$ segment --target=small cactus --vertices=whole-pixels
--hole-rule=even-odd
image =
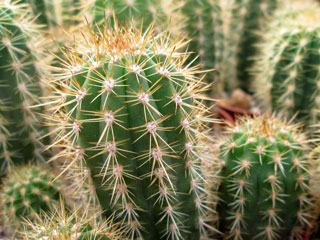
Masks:
[[[49,173],[49,172],[39,167],[30,165],[20,166],[16,168],[4,179],[1,196],[2,202],[2,207],[6,215],[14,223],[23,218],[29,217],[33,217],[35,213],[40,213],[40,211],[47,211],[58,201],[60,196],[57,182],[53,182],[53,177]]]
[[[47,156],[43,154],[43,145],[45,141],[41,142],[37,139],[45,133],[45,128],[40,124],[40,120],[35,110],[30,108],[30,106],[41,103],[38,100],[42,93],[42,89],[39,81],[44,73],[40,65],[41,53],[39,50],[39,40],[42,36],[39,32],[39,26],[34,23],[35,19],[30,10],[27,4],[21,4],[17,1],[13,2],[7,0],[0,3],[0,53],[1,57],[0,70],[0,163],[1,167],[4,171],[0,174],[4,174],[7,170],[9,165],[13,163],[22,163],[34,160],[42,160]]]
[[[253,83],[253,89],[256,96],[264,106],[267,109],[280,112],[289,117],[295,116],[295,121],[302,122],[308,127],[319,122],[320,110],[320,54],[319,50],[320,46],[320,8],[318,4],[305,1],[300,4],[297,2],[286,8],[278,12],[274,21],[269,25],[269,29],[260,48],[262,53],[256,57],[257,63],[254,69],[255,75],[255,80]]]
[[[229,135],[217,142],[220,147],[220,154],[218,158],[219,171],[218,182],[219,182],[217,211],[219,215],[219,230],[224,233],[226,237],[236,239],[282,239],[303,233],[302,228],[309,224],[311,214],[308,210],[310,206],[309,169],[308,150],[306,138],[298,129],[296,125],[292,125],[274,117],[262,115],[253,119],[246,117],[239,120],[234,127],[228,129]]]
[[[24,231],[21,232],[22,239],[31,240],[86,240],[124,240],[121,233],[120,229],[113,225],[111,219],[101,224],[99,218],[100,214],[96,213],[89,213],[86,208],[84,213],[80,213],[80,209],[73,210],[72,213],[61,204],[59,207],[55,207],[53,211],[48,213],[44,212],[36,216],[36,220],[25,220],[24,225]]]
[[[118,29],[117,24],[114,29],[107,28],[85,34],[86,38],[83,44],[77,44],[65,53],[67,61],[56,79],[51,83],[56,92],[53,98],[55,103],[54,114],[48,116],[60,130],[52,146],[64,144],[74,159],[82,159],[90,170],[100,204],[106,216],[114,214],[127,236],[132,238],[157,239],[167,238],[176,239],[198,239],[202,236],[207,236],[207,216],[208,209],[205,202],[206,196],[200,171],[200,157],[195,146],[199,138],[207,136],[203,120],[211,121],[200,117],[207,111],[202,102],[206,99],[201,93],[206,90],[202,81],[195,76],[198,72],[195,68],[188,69],[182,64],[188,56],[176,50],[185,44],[177,41],[174,46],[165,35],[154,35],[151,28],[143,34],[135,27]],[[55,88],[58,82],[60,89]]]

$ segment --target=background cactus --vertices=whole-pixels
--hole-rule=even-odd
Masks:
[[[51,30],[56,27],[61,26],[59,27],[64,27],[63,25],[67,23],[69,24],[73,24],[79,21],[79,17],[78,14],[81,8],[80,4],[80,0],[19,0],[22,2],[28,3],[31,7],[34,15],[37,15],[37,21],[44,26],[49,30]]]
[[[145,30],[151,23],[155,23],[155,25],[159,31],[164,30],[157,27],[162,26],[166,26],[167,17],[165,13],[162,9],[161,1],[155,0],[113,0],[109,1],[105,0],[91,0],[87,5],[88,11],[95,22],[99,24],[103,23],[105,16],[108,22],[113,20],[113,14],[117,19],[120,24],[128,24],[132,21],[138,27],[143,26]],[[86,5],[85,3],[82,4]]]
[[[257,58],[257,63],[254,69],[256,73],[253,85],[255,94],[266,109],[281,112],[289,117],[296,116],[295,121],[302,122],[307,126],[318,123],[319,119],[320,101],[320,55],[319,51],[320,45],[320,18],[319,14],[320,8],[317,4],[306,1],[302,3],[297,2],[278,13],[275,19],[269,26],[269,32],[265,35],[263,44],[260,45],[261,53]]]
[[[278,5],[278,0],[231,0],[229,6],[227,6],[228,10],[232,12],[228,24],[227,37],[225,59],[224,79],[226,83],[231,81],[238,84],[235,86],[230,86],[227,88],[235,89],[237,86],[247,91],[249,90],[250,80],[250,76],[249,72],[254,62],[251,58],[256,55],[257,50],[255,45],[259,42],[260,38],[259,32],[261,32],[268,19]]]
[[[187,56],[176,51],[185,44],[180,42],[172,45],[166,35],[153,36],[152,29],[142,34],[136,28],[122,29],[115,27],[114,31],[109,28],[86,34],[85,44],[77,44],[72,50],[65,53],[67,61],[62,71],[65,77],[60,74],[52,84],[57,94],[54,98],[56,116],[49,116],[61,130],[52,146],[66,143],[66,149],[74,149],[70,157],[81,156],[90,170],[100,204],[106,216],[115,214],[117,220],[125,230],[127,236],[132,238],[141,237],[145,239],[198,239],[202,236],[206,236],[206,228],[210,226],[206,223],[207,209],[204,200],[207,194],[203,190],[203,182],[200,172],[200,157],[195,146],[198,138],[206,136],[201,116],[206,110],[202,103],[204,97],[200,94],[206,90],[201,80],[196,77],[197,70],[185,68],[182,63]],[[54,87],[57,82],[61,89]],[[197,128],[202,128],[200,133]]]
[[[39,103],[38,98],[43,93],[39,81],[44,73],[40,65],[41,53],[39,50],[41,35],[39,32],[39,27],[34,23],[35,19],[27,5],[9,1],[4,1],[0,3],[0,53],[1,57],[0,70],[0,109],[0,139],[1,145],[0,158],[0,162],[2,169],[7,170],[7,166],[12,163],[21,163],[37,159],[40,160],[44,158],[43,152],[43,144],[37,139],[44,134],[44,128],[40,124],[40,119],[34,110],[28,107]]]
[[[192,52],[189,61],[194,60],[199,54],[199,57],[193,64],[200,64],[201,68],[205,70],[217,68],[219,71],[223,53],[224,44],[223,39],[223,26],[222,21],[220,1],[208,0],[201,0],[197,1],[189,0],[179,2],[182,3],[181,10],[186,20],[184,31],[188,33],[188,37],[192,39],[188,47],[188,51]],[[211,72],[208,73],[206,78],[209,83],[213,83],[216,73]]]
[[[220,220],[220,229],[226,236],[236,239],[280,239],[303,233],[302,227],[308,224],[311,214],[307,211],[310,204],[309,191],[308,149],[305,136],[299,132],[297,126],[282,121],[275,117],[269,117],[262,115],[253,119],[245,118],[238,121],[235,127],[228,129],[229,135],[217,142],[220,146],[219,165],[219,181],[218,196],[220,200],[217,206]]]
[[[5,213],[10,219],[14,223],[26,217],[33,217],[35,213],[40,213],[40,211],[48,211],[59,199],[60,195],[58,190],[59,186],[57,182],[53,182],[53,178],[49,172],[39,167],[30,165],[26,165],[14,169],[4,180],[1,196],[1,202]]]

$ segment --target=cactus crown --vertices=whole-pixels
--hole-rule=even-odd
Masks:
[[[17,219],[21,219],[25,217],[33,217],[34,213],[39,213],[41,210],[46,211],[50,209],[59,199],[58,182],[52,182],[53,179],[47,171],[35,166],[28,165],[23,167],[15,168],[4,181],[3,186],[3,192],[1,195],[5,212],[7,216],[10,216],[10,220],[14,221]]]
[[[207,89],[195,74],[200,73],[196,68],[188,68],[183,65],[187,54],[176,52],[184,43],[179,41],[172,43],[166,35],[154,35],[151,28],[143,34],[134,27],[119,29],[116,25],[114,29],[107,28],[85,34],[85,41],[64,53],[66,58],[62,76],[58,75],[52,85],[56,93],[55,100],[54,117],[50,116],[60,130],[53,145],[65,144],[72,157],[85,160],[93,178],[100,204],[107,214],[116,213],[117,219],[125,226],[130,237],[161,238],[169,237],[173,239],[179,239],[191,232],[197,238],[206,234],[205,228],[209,225],[205,222],[207,209],[204,202],[203,180],[200,174],[200,157],[195,146],[198,138],[206,136],[204,122],[211,119],[201,117],[207,110],[202,102],[205,98],[201,93]],[[193,216],[188,219],[184,216]]]
[[[263,115],[252,119],[246,117],[239,121],[234,128],[230,128],[231,135],[219,142],[220,146],[219,166],[220,184],[218,191],[220,200],[217,206],[220,219],[220,228],[222,232],[237,239],[251,238],[276,239],[294,234],[299,235],[302,227],[309,224],[310,213],[308,212],[310,205],[308,180],[309,181],[308,161],[306,139],[304,135],[299,132],[297,126],[286,123],[276,118]],[[290,212],[284,210],[290,208]]]

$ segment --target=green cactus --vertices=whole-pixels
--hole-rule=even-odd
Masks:
[[[1,196],[3,209],[5,213],[13,223],[15,223],[20,220],[27,217],[33,217],[35,213],[40,213],[40,211],[47,211],[59,200],[60,194],[58,188],[59,187],[57,182],[53,182],[53,178],[48,171],[36,166],[27,165],[25,166],[20,166],[16,168],[4,179]]]
[[[155,0],[93,0],[88,6],[93,17],[93,20],[97,23],[102,23],[106,17],[107,21],[112,20],[114,14],[120,24],[129,24],[132,20],[136,25],[138,27],[143,26],[146,28],[152,23],[154,23],[156,27],[166,24],[166,15],[161,7],[161,1]]]
[[[199,64],[203,70],[206,70],[216,68],[219,70],[223,52],[224,45],[223,38],[223,26],[222,21],[220,1],[208,0],[200,0],[196,1],[192,0],[188,0],[180,2],[184,2],[181,10],[186,19],[185,30],[192,40],[189,46],[188,51],[192,52],[190,59],[195,59],[199,54],[199,58],[193,63]],[[215,75],[213,72],[207,74],[207,80],[210,84],[214,81]]]
[[[101,223],[100,217],[100,212],[90,213],[90,216],[86,208],[84,213],[81,213],[80,209],[73,210],[72,213],[61,204],[61,206],[55,207],[53,211],[48,213],[44,212],[37,216],[35,221],[29,219],[24,222],[24,230],[21,235],[21,239],[32,240],[47,240],[51,239],[58,240],[109,240],[119,240],[124,239],[120,230],[112,223],[111,219]]]
[[[39,32],[39,27],[34,22],[35,19],[27,5],[14,2],[7,1],[0,3],[0,54],[1,58],[0,69],[0,147],[0,163],[2,171],[1,174],[5,173],[11,163],[23,163],[34,160],[42,160],[46,157],[43,153],[43,145],[46,141],[38,142],[38,138],[44,134],[45,129],[40,123],[40,119],[35,111],[29,107],[33,105],[39,104],[38,98],[42,93],[42,87],[39,80],[45,73],[40,64],[45,64],[39,60],[42,58],[39,46],[39,40],[42,36]]]
[[[248,92],[251,78],[249,70],[254,62],[251,58],[256,55],[257,50],[255,45],[259,42],[261,36],[257,33],[262,31],[269,17],[274,11],[278,4],[279,0],[233,0],[231,6],[229,6],[231,13],[231,18],[228,24],[227,45],[224,65],[227,67],[224,70],[224,82],[232,81],[238,84],[235,86],[229,86],[232,88],[240,87]]]
[[[270,24],[269,29],[261,46],[261,53],[257,58],[257,63],[254,69],[256,73],[255,79],[253,86],[255,94],[266,109],[281,112],[289,117],[296,116],[294,121],[301,122],[308,127],[319,122],[320,98],[320,54],[319,50],[320,46],[320,18],[319,16],[320,6],[306,1],[301,4],[296,3],[289,8],[278,13],[275,20]]]
[[[199,138],[206,136],[202,117],[202,113],[207,111],[202,102],[205,98],[201,93],[206,90],[202,81],[195,76],[198,70],[185,68],[182,63],[186,57],[184,53],[177,52],[178,48],[185,45],[182,41],[172,45],[166,34],[154,36],[151,30],[143,34],[136,28],[120,29],[116,26],[115,29],[106,28],[88,34],[83,44],[79,44],[66,53],[66,59],[69,59],[62,71],[65,77],[58,76],[53,85],[57,94],[53,97],[56,103],[55,114],[48,116],[61,130],[52,146],[65,144],[68,152],[73,148],[72,159],[82,158],[90,170],[100,204],[106,216],[115,215],[130,238],[141,237],[145,239],[197,239],[207,234],[206,227],[207,208],[204,201],[206,194],[203,190],[203,182],[200,172],[200,157],[195,146]],[[56,83],[63,88],[55,89]]]
[[[229,135],[218,142],[220,147],[219,164],[218,193],[219,201],[216,209],[219,214],[220,231],[227,237],[235,239],[282,239],[303,233],[302,228],[309,224],[311,214],[308,210],[310,203],[309,195],[310,191],[309,184],[309,163],[307,141],[305,136],[300,132],[296,125],[291,125],[275,117],[270,117],[263,115],[253,119],[246,117],[238,121],[235,127],[228,129]]]

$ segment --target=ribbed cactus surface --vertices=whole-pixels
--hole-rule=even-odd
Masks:
[[[308,207],[310,203],[309,192],[308,150],[305,137],[298,130],[295,125],[291,125],[276,118],[262,115],[254,119],[246,118],[239,120],[235,127],[229,129],[230,134],[218,142],[220,146],[219,165],[219,184],[218,192],[219,202],[216,209],[219,214],[219,229],[227,237],[235,239],[282,239],[291,236],[298,236],[303,233],[303,229],[308,223],[311,216],[308,212]]]
[[[319,122],[320,98],[320,54],[319,50],[320,46],[320,19],[319,15],[320,7],[315,4],[308,4],[305,2],[301,4],[296,3],[287,9],[282,11],[277,14],[276,19],[269,25],[269,31],[266,35],[263,44],[260,45],[261,53],[257,58],[257,63],[254,70],[256,71],[254,86],[254,90],[257,97],[266,108],[281,112],[290,117],[296,116],[295,121],[302,122],[307,126],[315,124]]]
[[[62,70],[64,78],[60,75],[54,83],[58,83],[61,89],[56,89],[57,94],[54,99],[60,96],[61,101],[55,107],[57,125],[62,129],[56,138],[54,145],[67,142],[67,149],[74,148],[74,154],[83,158],[91,172],[100,204],[106,216],[115,214],[116,219],[125,230],[127,236],[134,238],[140,237],[144,239],[198,239],[202,236],[206,236],[206,225],[207,209],[204,201],[206,194],[203,190],[203,183],[200,171],[200,157],[195,146],[199,137],[206,137],[201,115],[206,111],[202,103],[203,82],[195,76],[197,70],[185,68],[182,61],[187,57],[176,50],[184,44],[180,42],[172,45],[166,35],[153,35],[152,29],[142,34],[136,28],[120,29],[105,28],[87,35],[85,43],[77,46],[66,54],[68,62]]]
[[[0,67],[0,167],[4,170],[1,174],[7,170],[9,164],[29,161],[43,158],[43,146],[37,139],[44,134],[44,128],[40,126],[40,120],[34,110],[28,107],[38,103],[38,98],[42,92],[39,80],[41,76],[40,56],[38,49],[39,38],[41,39],[38,26],[34,23],[35,19],[28,5],[15,2],[5,1],[0,3],[0,54],[1,58]]]
[[[249,72],[254,62],[252,59],[255,55],[257,51],[256,45],[260,39],[260,34],[264,31],[264,27],[278,4],[278,0],[233,0],[229,6],[231,13],[231,18],[229,22],[227,37],[225,60],[224,64],[226,65],[224,78],[226,82],[231,82],[229,81],[237,82],[237,87],[240,87],[245,90],[250,90],[251,76]],[[235,86],[229,86],[230,89],[235,88]]]
[[[53,182],[53,178],[48,171],[36,166],[26,165],[15,169],[4,181],[1,196],[1,201],[5,214],[13,221],[29,217],[33,218],[35,213],[40,213],[40,211],[49,211],[52,206],[58,201],[60,196],[58,188],[59,187],[57,182]]]
[[[220,65],[222,58],[224,45],[223,38],[223,28],[220,1],[208,0],[200,0],[196,1],[192,0],[188,0],[184,1],[179,1],[183,4],[181,10],[186,19],[185,26],[185,30],[192,41],[191,41],[187,51],[192,52],[190,59],[195,59],[199,54],[199,58],[193,64],[199,64],[203,70],[213,69],[216,68],[220,71]],[[212,72],[207,75],[207,81],[211,83],[214,81],[214,75]]]

